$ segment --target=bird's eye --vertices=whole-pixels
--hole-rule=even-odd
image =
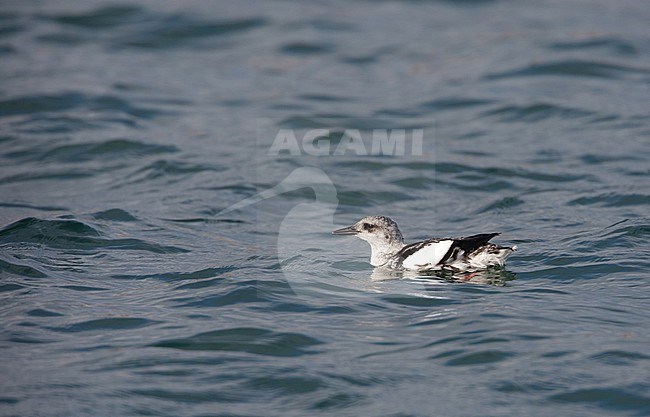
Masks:
[[[371,224],[367,223],[363,223],[362,228],[367,231],[371,231],[374,230],[375,226]]]

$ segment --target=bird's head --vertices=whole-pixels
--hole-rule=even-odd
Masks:
[[[396,222],[388,217],[382,216],[368,216],[363,218],[351,226],[333,231],[332,233],[336,235],[354,235],[363,240],[367,241],[373,246],[381,247],[382,246],[390,246],[401,245],[403,242],[403,238]]]

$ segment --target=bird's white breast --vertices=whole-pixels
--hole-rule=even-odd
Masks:
[[[424,246],[403,260],[402,266],[407,269],[415,269],[430,268],[438,264],[449,250],[454,240],[442,240],[437,242],[432,242]]]

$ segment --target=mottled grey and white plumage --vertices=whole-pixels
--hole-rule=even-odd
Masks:
[[[376,267],[387,267],[393,269],[401,269],[421,271],[449,269],[459,271],[471,271],[484,269],[494,266],[503,266],[507,257],[516,250],[516,246],[510,247],[499,246],[488,242],[500,233],[480,234],[466,237],[450,238],[434,238],[410,244],[404,244],[403,237],[396,223],[390,218],[383,216],[367,216],[351,226],[333,231],[334,235],[354,235],[368,242],[372,248],[371,264]]]

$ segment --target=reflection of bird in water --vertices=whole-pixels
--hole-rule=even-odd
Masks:
[[[427,271],[437,270],[460,271],[475,271],[484,270],[491,267],[502,267],[507,257],[517,248],[494,245],[488,241],[500,233],[481,234],[467,237],[453,238],[435,238],[407,245],[403,244],[403,237],[397,225],[392,219],[382,216],[367,216],[351,226],[336,230],[331,233],[339,235],[354,235],[368,242],[372,248],[371,264],[376,267],[385,267],[398,270]]]
[[[505,286],[507,282],[517,279],[517,275],[503,268],[493,268],[477,271],[468,272],[444,270],[420,271],[404,270],[400,271],[384,268],[375,268],[371,275],[372,281],[386,281],[400,279],[406,279],[418,281],[424,284],[441,283],[447,282],[456,283],[467,283],[498,286]]]

